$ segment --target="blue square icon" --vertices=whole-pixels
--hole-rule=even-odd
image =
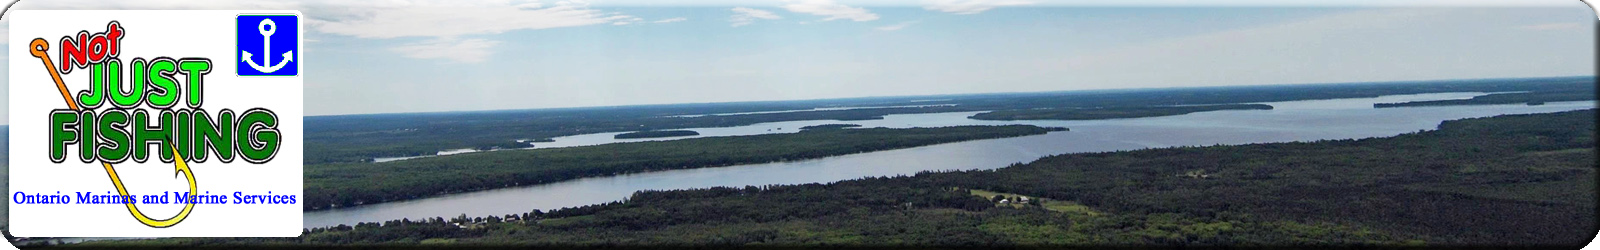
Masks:
[[[239,15],[236,20],[237,48],[239,52],[238,68],[238,76],[298,76],[299,36],[298,16],[292,15]]]

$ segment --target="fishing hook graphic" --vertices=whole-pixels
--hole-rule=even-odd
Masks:
[[[65,101],[72,110],[79,111],[80,107],[76,104],[58,72],[53,68],[53,64],[48,54],[49,45],[45,39],[35,38],[30,44],[30,52],[33,57],[40,58],[53,80]],[[132,200],[125,200],[124,203],[131,214],[144,225],[156,228],[164,228],[173,226],[184,220],[191,212],[196,203],[188,202],[180,213],[167,219],[153,219],[140,212]],[[192,171],[184,161],[184,157],[171,142],[170,136],[167,144],[173,153],[175,166],[175,179],[180,172],[187,180],[189,188],[188,195],[197,195],[196,181]],[[130,197],[114,168],[111,164],[101,160],[101,164],[120,195],[124,197]]]

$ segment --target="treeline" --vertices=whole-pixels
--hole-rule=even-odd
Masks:
[[[1444,122],[1438,131],[1419,132],[1388,138],[1212,147],[1189,147],[1121,152],[1064,155],[1044,158],[1029,164],[996,170],[919,176],[927,181],[1074,201],[1113,213],[1153,214],[1170,213],[1209,217],[1235,213],[1247,214],[1259,219],[1350,223],[1388,235],[1399,236],[1444,245],[1583,245],[1595,235],[1595,111],[1588,110],[1552,114],[1518,115]]]
[[[1320,99],[1374,97],[1383,95],[1455,92],[1561,91],[1586,88],[1593,92],[1595,77],[1573,77],[1369,83],[1319,84],[1131,90],[1111,90],[840,99],[796,101],[666,105],[431,113],[320,116],[306,117],[306,163],[363,162],[379,157],[430,155],[449,149],[491,147],[526,138],[551,138],[578,134],[691,128],[740,126],[766,122],[806,120],[869,120],[892,114],[1033,109],[1038,108],[1064,109],[1102,107],[1136,107],[1228,104]],[[829,107],[913,105],[917,104],[950,104],[955,106],[881,108],[691,117],[667,117],[675,115],[808,109]],[[937,102],[920,101],[927,99],[941,99]]]
[[[1501,93],[1479,96],[1468,99],[1450,100],[1417,101],[1397,103],[1374,103],[1375,108],[1412,107],[1421,106],[1479,105],[1510,104],[1542,105],[1548,102],[1583,101],[1589,101],[1596,100],[1595,88],[1575,89],[1568,91],[1511,93]]]
[[[1329,223],[1303,223],[1288,221],[1258,222],[1248,215],[1230,214],[1213,219],[1181,214],[1114,214],[1097,216],[1049,211],[1039,206],[1001,207],[962,188],[940,186],[934,183],[903,176],[888,178],[868,178],[831,184],[729,187],[671,191],[641,191],[624,202],[560,209],[545,213],[534,209],[527,213],[479,217],[431,218],[308,229],[298,238],[172,238],[151,240],[91,242],[78,245],[85,247],[126,246],[266,246],[459,245],[487,245],[617,247],[782,246],[960,246],[1145,245],[1268,244],[1284,242],[1338,244],[1398,244],[1404,242],[1348,225]]]
[[[9,164],[9,126],[5,125],[0,125],[0,165]]]
[[[306,164],[364,162],[380,157],[432,155],[439,151],[460,148],[477,148],[511,143],[520,138],[549,138],[581,134],[649,130],[661,130],[702,127],[728,127],[749,125],[758,123],[803,120],[873,120],[891,114],[952,112],[967,110],[948,107],[904,107],[758,114],[687,117],[648,116],[627,110],[602,109],[591,112],[574,113],[550,111],[494,111],[427,114],[403,114],[315,117],[307,117]]]
[[[861,127],[861,125],[855,124],[824,124],[820,125],[805,126],[800,128],[802,130],[827,129],[839,129],[848,128]]]
[[[1147,245],[1174,246],[1402,246],[1406,245],[1576,248],[1588,243],[1595,231],[1595,110],[1445,121],[1439,129],[1385,138],[1158,149],[1059,155],[995,170],[926,172],[911,176],[869,178],[825,184],[777,185],[637,192],[626,201],[514,215],[453,219],[473,222],[458,227],[442,218],[312,229],[299,238],[177,238],[122,242],[91,242],[84,246],[209,246],[245,244],[292,245],[432,244],[558,246],[1110,246]],[[968,193],[970,188],[1079,202],[1105,214],[1061,213],[1034,206],[1003,207]]]
[[[641,131],[618,134],[614,136],[614,139],[628,139],[651,138],[676,137],[701,135],[698,132],[689,130],[653,130],[651,131]]]
[[[1222,105],[1169,106],[1123,107],[1095,108],[1060,108],[1038,109],[1003,110],[981,113],[968,117],[972,119],[985,120],[1087,120],[1167,116],[1178,115],[1200,112],[1224,110],[1272,110],[1272,106],[1264,104],[1224,104]]]
[[[545,183],[597,176],[608,176],[637,172],[722,166],[796,160],[971,140],[1000,138],[1043,134],[1053,130],[1029,125],[969,126],[929,128],[891,129],[886,128],[809,131],[795,133],[724,137],[711,137],[677,140],[610,144],[580,147],[482,152],[378,163],[312,165],[305,168],[304,208],[308,210],[419,198],[432,195]]]

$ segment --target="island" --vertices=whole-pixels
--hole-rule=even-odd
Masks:
[[[1423,106],[1481,105],[1514,104],[1524,104],[1532,106],[1543,105],[1549,102],[1578,101],[1587,101],[1596,100],[1596,94],[1592,90],[1533,92],[1509,93],[1500,93],[1478,96],[1468,99],[1439,100],[1392,103],[1373,103],[1374,108],[1416,107]]]
[[[630,139],[653,138],[678,137],[687,136],[694,136],[699,135],[699,133],[691,130],[653,130],[651,131],[641,131],[618,134],[613,137],[616,139]]]
[[[509,140],[637,131],[646,128],[657,130],[744,126],[761,123],[812,120],[850,121],[883,119],[885,115],[1042,109],[1090,109],[1098,107],[1140,107],[1274,102],[1344,98],[1369,98],[1378,96],[1454,92],[1475,92],[1496,93],[1519,92],[1594,93],[1595,76],[1340,84],[1301,84],[1287,85],[1156,89],[1121,91],[1077,91],[998,94],[968,94],[933,97],[877,97],[853,100],[800,100],[759,104],[735,103],[684,104],[596,108],[510,110],[487,112],[412,113],[370,115],[306,116],[305,121],[304,150],[307,169],[322,164],[366,162],[373,158],[430,155],[447,150],[499,144]],[[902,107],[826,110],[689,117],[661,117],[673,114],[705,114],[812,109],[830,107],[871,105],[886,106],[928,104],[914,101],[922,99],[941,99],[939,103],[953,106]]]
[[[1229,110],[1272,110],[1272,106],[1264,104],[1222,104],[1220,105],[1167,106],[1108,107],[1104,108],[1049,108],[1000,110],[981,113],[968,117],[972,119],[983,120],[1088,120],[1168,116],[1210,111]]]
[[[861,125],[855,124],[825,124],[819,125],[806,126],[799,128],[802,130],[808,130],[829,129],[841,129],[846,128],[861,127]]]

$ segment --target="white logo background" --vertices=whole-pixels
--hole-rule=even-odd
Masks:
[[[233,204],[232,193],[294,195],[303,202],[302,185],[303,139],[303,76],[265,77],[239,77],[236,70],[235,18],[242,13],[300,13],[294,11],[43,11],[15,10],[4,16],[10,20],[9,56],[10,150],[8,200],[17,192],[76,195],[72,192],[117,193],[100,163],[82,163],[74,146],[69,146],[67,162],[51,163],[48,156],[49,111],[67,107],[41,60],[30,55],[27,46],[34,37],[49,40],[51,59],[57,68],[66,59],[60,58],[60,39],[86,29],[89,33],[103,32],[110,21],[119,21],[125,32],[119,57],[123,63],[123,82],[129,81],[128,64],[135,58],[175,57],[205,57],[213,61],[210,73],[205,76],[203,110],[213,116],[224,107],[239,113],[258,106],[277,113],[282,140],[277,157],[265,164],[251,164],[239,159],[225,165],[213,157],[204,163],[190,162],[199,190],[229,196],[229,204],[197,204],[186,220],[168,228],[153,228],[138,222],[122,204],[39,204],[9,204],[10,233],[20,237],[292,237],[301,234],[302,216],[301,204]],[[174,178],[173,163],[161,163],[154,154],[158,149],[151,146],[152,158],[145,163],[126,162],[113,164],[130,195],[146,195],[188,190],[187,182],[181,175]],[[183,204],[138,204],[139,210],[151,218],[166,219],[182,210]],[[72,93],[89,88],[90,69],[76,69],[61,77]],[[181,103],[191,97],[186,79],[180,79]]]

